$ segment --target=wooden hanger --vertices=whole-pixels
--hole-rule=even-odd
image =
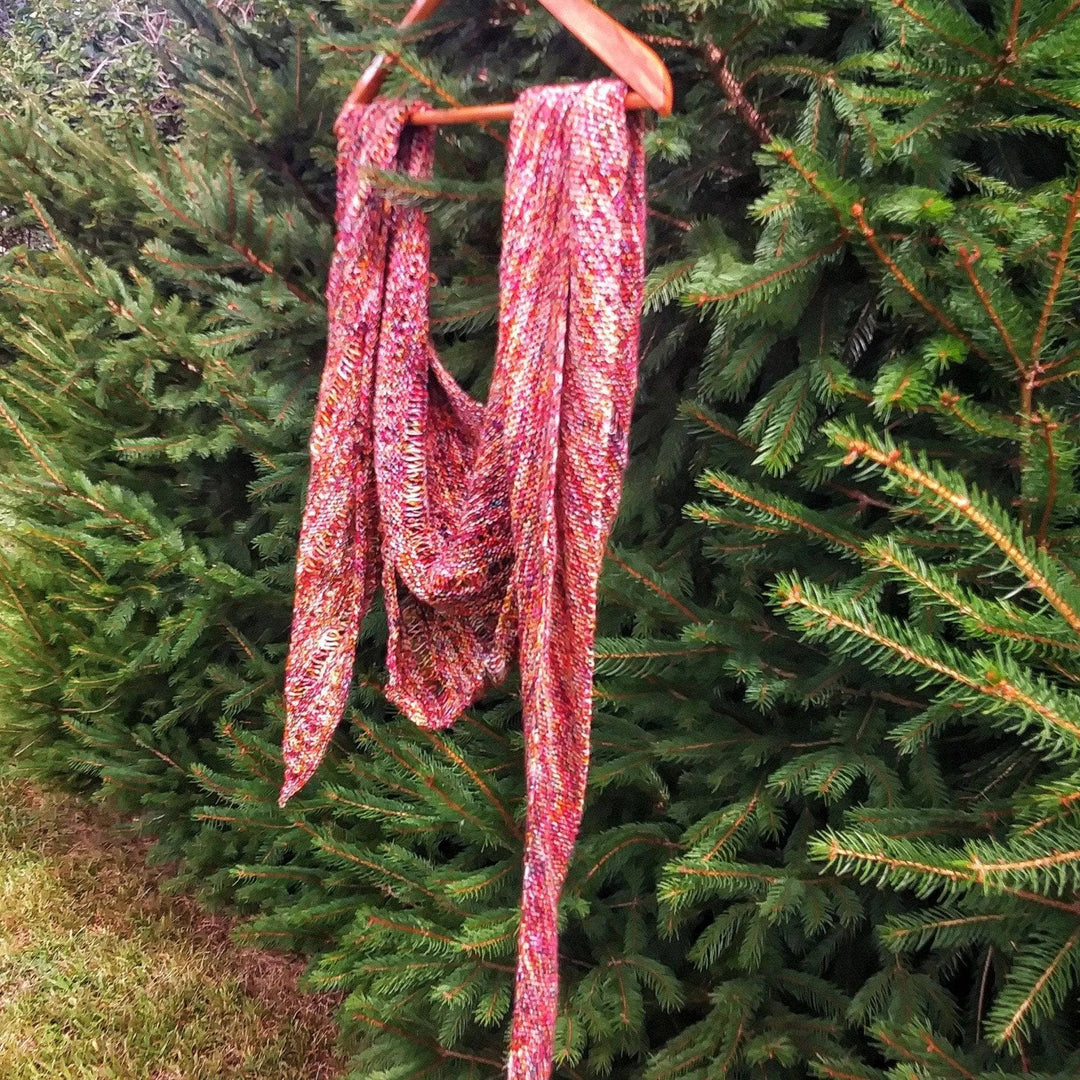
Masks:
[[[672,109],[673,91],[671,76],[660,57],[644,42],[610,15],[587,0],[538,0],[549,12],[631,88],[625,102],[629,109],[652,108],[662,115],[669,115]],[[420,108],[409,115],[410,124],[452,124],[511,119],[514,103],[506,103],[443,109]],[[381,53],[373,61],[357,82],[343,106],[342,116],[357,104],[369,104],[376,96],[395,57]],[[430,16],[440,5],[443,0],[416,0],[398,27],[405,28]]]

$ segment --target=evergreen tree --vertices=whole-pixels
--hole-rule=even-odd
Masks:
[[[766,189],[750,210],[758,224],[753,257],[700,258],[688,271],[680,299],[703,312],[712,331],[695,401],[684,412],[707,436],[701,500],[687,510],[713,532],[713,554],[755,586],[752,626],[714,623],[693,638],[716,642],[763,715],[809,717],[828,741],[766,768],[763,791],[819,803],[804,852],[847,885],[855,879],[876,889],[867,916],[877,953],[872,970],[845,1005],[845,1018],[862,1024],[897,1075],[974,1076],[995,1068],[1076,1073],[1077,903],[1076,757],[1080,733],[1075,394],[1077,370],[1077,118],[1075,50],[1080,24],[1068,4],[966,8],[898,2],[850,21],[832,56],[772,57],[760,72],[803,89],[799,115],[767,146]],[[871,1076],[872,1055],[849,1050],[813,1065],[823,1077]],[[778,881],[725,882],[721,893],[745,902],[798,887],[787,873]],[[664,871],[672,889],[679,869],[696,876],[694,859],[682,859]],[[693,903],[717,890],[693,886]]]
[[[603,587],[590,798],[564,902],[559,1076],[888,1080],[1077,1075],[1078,864],[1078,615],[1075,391],[1080,29],[1076,0],[983,5],[906,0],[870,5],[610,3],[610,10],[662,48],[679,86],[677,111],[649,133],[652,275],[630,469]],[[0,699],[4,740],[28,772],[99,790],[133,810],[206,897],[250,910],[249,938],[313,952],[312,984],[349,990],[341,1018],[358,1079],[497,1076],[505,1050],[520,886],[523,758],[514,686],[492,692],[448,732],[421,731],[391,713],[380,695],[384,638],[378,611],[363,627],[354,707],[317,779],[279,811],[282,672],[310,421],[325,342],[322,290],[333,237],[333,115],[372,50],[392,48],[402,59],[386,91],[446,100],[503,101],[532,83],[601,73],[535,4],[447,2],[430,25],[393,33],[403,5],[358,0],[345,18],[328,4],[272,26],[230,29],[183,86],[184,128],[174,142],[147,123],[97,136],[47,116],[0,121],[0,202],[25,207],[51,235],[49,251],[14,250],[0,270],[0,444],[15,521],[0,550]],[[432,213],[439,280],[432,299],[441,355],[463,383],[482,396],[493,350],[503,128],[446,128],[430,186],[383,178],[390,197],[421,201]]]

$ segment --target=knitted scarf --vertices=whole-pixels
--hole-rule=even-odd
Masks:
[[[389,629],[387,697],[419,726],[443,729],[519,659],[526,748],[526,819],[522,910],[508,1072],[510,1080],[550,1076],[558,990],[557,908],[583,807],[589,752],[597,582],[606,542],[619,502],[637,370],[638,322],[643,293],[644,175],[640,114],[626,112],[624,84],[605,80],[583,85],[533,88],[519,96],[511,123],[499,272],[501,295],[496,359],[486,405],[465,394],[441,363],[430,338],[428,304],[430,238],[424,212],[388,201],[374,186],[371,170],[395,170],[420,179],[432,174],[433,129],[405,125],[412,103],[382,99],[342,117],[338,163],[337,244],[330,272],[328,350],[310,442],[311,474],[299,545],[294,615],[286,675],[285,775],[278,804],[283,805],[314,773],[345,707],[359,626],[378,584],[382,586]]]

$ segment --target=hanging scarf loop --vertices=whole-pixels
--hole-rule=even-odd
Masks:
[[[618,507],[637,375],[639,317],[643,298],[645,211],[641,116],[626,111],[624,84],[603,80],[581,85],[531,88],[519,96],[511,124],[499,270],[501,295],[496,359],[486,405],[468,396],[443,367],[431,342],[428,310],[429,232],[423,211],[389,202],[373,188],[372,168],[424,179],[432,174],[434,131],[405,126],[412,102],[378,100],[343,117],[338,160],[337,242],[328,282],[329,345],[310,442],[311,474],[299,545],[293,625],[286,674],[285,776],[278,803],[283,806],[312,776],[345,709],[360,622],[381,583],[389,628],[387,697],[420,727],[446,728],[518,658],[521,673],[527,797],[522,909],[508,1080],[538,1080],[550,1076],[558,993],[558,903],[582,813],[589,756],[597,583],[607,538]]]

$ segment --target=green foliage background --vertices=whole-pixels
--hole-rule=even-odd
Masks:
[[[650,132],[651,275],[631,464],[603,586],[590,801],[566,894],[559,1076],[890,1080],[1076,1076],[1080,743],[1076,462],[1080,33],[1076,0],[973,4],[901,0],[863,5],[676,0],[608,6],[662,50],[678,82],[677,112]],[[281,684],[310,419],[324,347],[323,285],[332,244],[334,112],[372,50],[393,46],[403,60],[387,91],[472,101],[507,100],[524,85],[600,72],[536,4],[447,2],[432,26],[395,38],[401,4],[361,2],[281,12],[255,27],[196,12],[212,39],[182,70],[183,131],[163,138],[151,120],[95,132],[8,108],[0,125],[0,198],[49,231],[50,250],[10,252],[0,268],[0,445],[14,517],[0,573],[0,710],[5,745],[28,772],[108,795],[134,810],[205,898],[250,910],[249,939],[312,951],[311,983],[350,992],[340,1019],[358,1078],[497,1076],[509,1014],[520,873],[523,776],[518,704],[511,685],[482,701],[448,733],[422,732],[396,717],[381,699],[383,627],[376,611],[364,626],[353,709],[315,783],[279,812]],[[493,346],[503,130],[445,129],[431,187],[387,189],[429,207],[438,239],[433,311],[443,357],[463,382],[482,395]]]
[[[4,0],[0,7],[0,93],[7,102],[34,95],[55,116],[74,121],[87,113],[110,114],[129,112],[140,106],[168,110],[173,51],[190,38],[189,26],[178,11],[125,0]]]

